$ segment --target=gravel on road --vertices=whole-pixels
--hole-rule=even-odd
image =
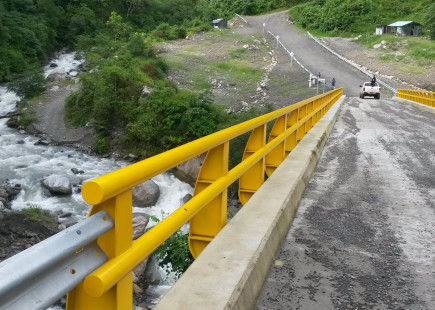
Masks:
[[[349,98],[343,108],[305,192],[295,219],[272,268],[257,309],[378,309],[435,310],[435,217],[435,119],[433,115],[397,101]]]

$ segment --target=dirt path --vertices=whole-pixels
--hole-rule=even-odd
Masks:
[[[43,134],[47,138],[54,142],[64,144],[75,145],[85,149],[90,148],[93,144],[93,130],[89,127],[84,127],[70,128],[66,126],[64,121],[65,107],[65,100],[69,93],[77,89],[78,86],[74,85],[61,86],[54,83],[50,83],[47,91],[44,92],[40,100],[36,109],[36,113],[37,121],[33,123],[33,126],[36,131]]]

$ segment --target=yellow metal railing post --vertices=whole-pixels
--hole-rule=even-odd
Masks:
[[[297,129],[292,133],[291,133],[287,139],[286,144],[286,155],[292,151],[296,146],[298,142],[297,139]],[[295,110],[290,112],[290,113],[287,120],[287,128],[290,128],[298,122],[298,116],[299,108]]]
[[[305,136],[306,132],[305,124],[298,128],[297,133],[297,141],[299,142]],[[303,119],[307,115],[306,106],[303,106],[299,108],[298,119],[298,121]]]
[[[190,220],[189,231],[189,248],[193,257],[196,258],[202,251],[205,247],[217,234],[226,223],[227,211],[227,189],[226,189],[205,206]],[[193,196],[197,195],[215,181],[226,174],[228,172],[229,150],[229,142],[226,142],[208,151],[197,179],[194,191]]]
[[[264,182],[265,174],[265,158],[263,158],[259,161],[251,168],[242,175],[239,180],[239,189],[238,193],[240,201],[243,205],[245,204]],[[267,125],[262,125],[253,130],[248,141],[243,154],[242,161],[246,160],[250,156],[258,150],[264,147],[266,143],[266,133]]]
[[[269,177],[273,172],[281,163],[285,157],[285,140],[281,143],[273,150],[266,156],[266,172]],[[270,133],[268,141],[269,142],[271,141],[282,133],[285,132],[286,128],[287,118],[287,113],[277,118]]]
[[[102,210],[106,211],[114,221],[114,228],[97,239],[98,244],[108,257],[110,259],[118,256],[130,248],[132,244],[132,190],[130,189],[112,198],[92,207],[89,216],[94,214]],[[100,297],[93,297],[87,294],[85,290],[87,289],[82,281],[74,290],[68,292],[66,310],[115,310],[132,309],[132,272],[130,272],[125,276],[113,287],[106,292]]]

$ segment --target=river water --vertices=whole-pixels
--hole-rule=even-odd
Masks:
[[[6,126],[7,119],[0,119],[0,182],[8,181],[12,184],[21,184],[22,189],[20,193],[12,203],[12,209],[20,209],[28,207],[37,207],[55,212],[72,213],[69,221],[78,221],[86,217],[90,207],[82,198],[77,186],[71,196],[51,196],[41,185],[41,180],[50,175],[56,175],[67,176],[73,184],[81,184],[87,180],[94,178],[126,166],[128,163],[108,158],[103,158],[85,154],[71,147],[34,145],[39,139]],[[187,194],[192,194],[193,190],[191,186],[179,180],[172,175],[165,173],[152,179],[159,186],[161,194],[155,206],[148,208],[141,208],[133,207],[133,212],[144,213],[156,216],[161,219],[182,205],[182,199]],[[20,99],[15,93],[8,91],[6,87],[0,85],[0,117],[16,110],[16,104]],[[53,60],[58,66],[55,70],[75,71],[81,62],[74,59],[74,53],[64,54]],[[172,285],[175,280],[173,274],[167,273],[161,268],[160,272],[163,279],[161,285],[150,289],[149,293],[157,298]],[[44,68],[46,78],[53,69],[48,66]],[[84,170],[83,174],[74,175],[71,169]]]

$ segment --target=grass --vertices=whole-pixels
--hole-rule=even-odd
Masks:
[[[197,52],[199,49],[200,48],[196,45],[188,45],[190,46],[186,46],[184,50],[187,52]]]
[[[246,49],[242,48],[238,48],[238,49],[233,50],[228,53],[228,56],[231,58],[240,58],[246,53]]]
[[[50,216],[49,212],[40,208],[40,207],[36,205],[32,205],[30,206],[22,209],[21,212],[27,216],[30,220],[35,221],[48,222],[52,222],[53,220],[52,216]]]
[[[213,64],[214,69],[223,73],[228,74],[228,78],[238,81],[243,82],[256,82],[260,80],[262,74],[262,70],[251,66],[240,61],[235,60],[231,60],[227,62],[222,62]]]
[[[399,70],[406,73],[417,74],[421,74],[426,72],[426,69],[410,64],[405,63],[402,63],[398,64],[394,64],[394,68],[395,67]]]
[[[375,45],[385,41],[387,49],[385,50],[386,52],[393,51],[403,50],[404,56],[408,56],[415,60],[427,59],[428,60],[435,60],[435,41],[426,39],[421,37],[401,37],[390,35],[366,35],[361,37],[356,41],[367,47],[371,48]],[[388,60],[384,58],[383,60]]]

